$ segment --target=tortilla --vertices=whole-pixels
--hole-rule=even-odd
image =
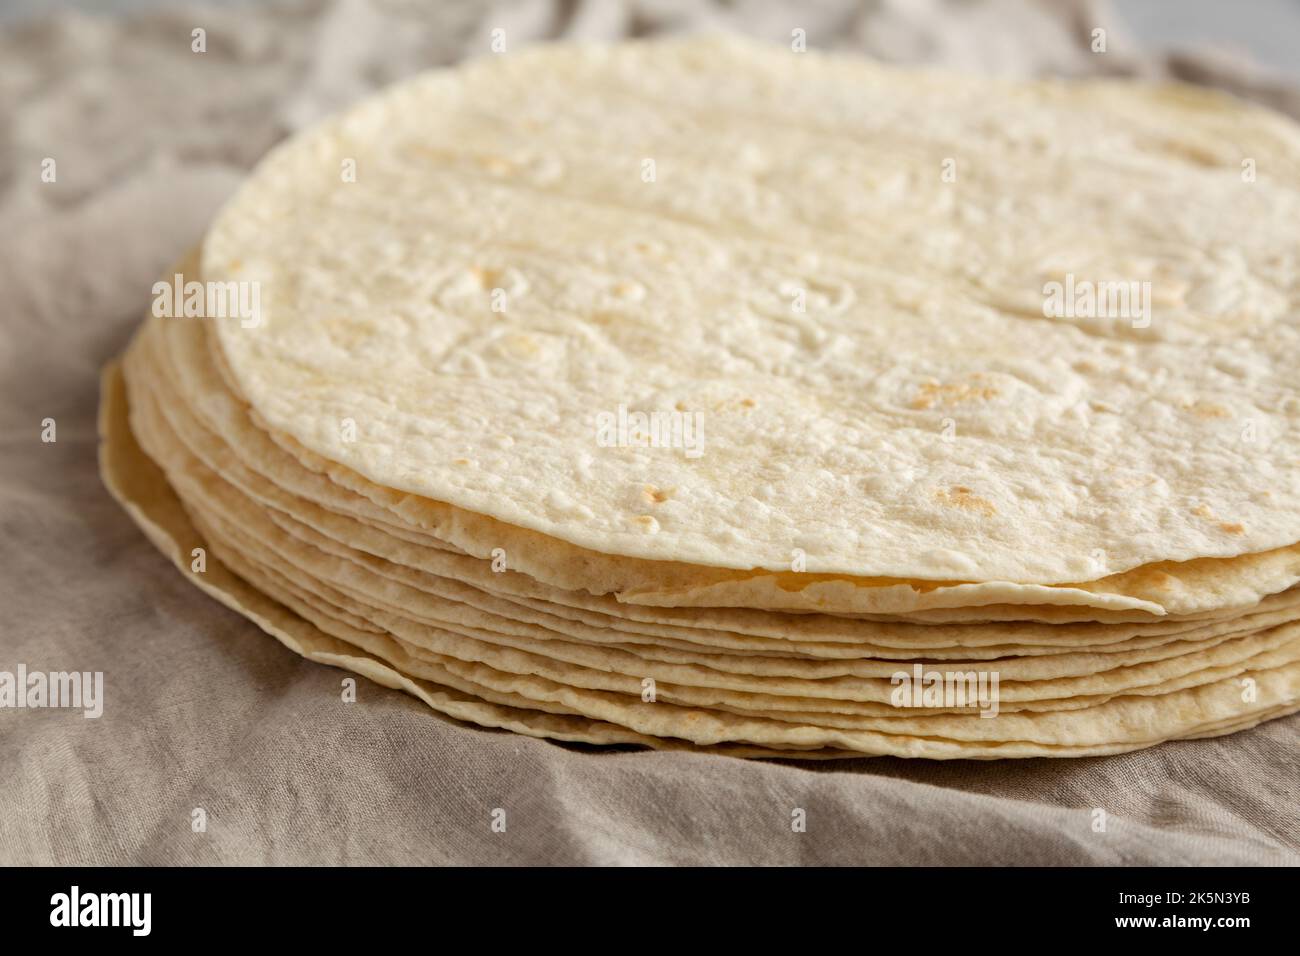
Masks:
[[[1141,594],[1072,586],[1145,567],[1293,549],[1300,536],[1300,438],[1292,402],[1262,398],[1293,393],[1298,269],[1276,255],[1300,215],[1300,197],[1280,174],[1242,188],[1241,154],[1277,171],[1300,168],[1300,135],[1286,119],[1221,97],[1115,82],[1033,83],[942,76],[714,36],[651,44],[539,48],[416,77],[288,141],[265,158],[213,223],[202,248],[205,280],[260,283],[263,322],[214,324],[225,366],[270,433],[380,488],[457,509],[438,520],[495,521],[542,536],[519,550],[560,587],[626,592],[627,600],[762,606],[764,599],[831,611],[888,612],[906,598],[918,607],[1067,602],[1157,612]],[[1045,317],[1045,285],[1065,277],[1152,284],[1146,316]],[[705,446],[603,441],[598,424],[622,410],[700,416]],[[763,575],[713,586],[709,571],[788,572],[797,548],[810,575],[795,592]],[[958,162],[956,182],[941,176],[945,156]],[[360,170],[354,183],[338,173],[349,158]]]
[[[1216,96],[1130,84],[969,81],[712,37],[662,43],[536,50],[418,77],[285,142],[259,165],[176,272],[211,289],[259,291],[255,316],[148,317],[102,384],[101,469],[112,494],[184,575],[301,655],[372,677],[457,720],[554,739],[750,756],[990,758],[1105,754],[1237,730],[1300,709],[1300,401],[1294,390],[1300,270],[1276,250],[1300,204],[1275,176],[1241,189],[1237,151],[1300,176],[1300,132],[1288,121]],[[1141,285],[1140,316],[1044,308],[1054,283],[1121,279]],[[190,570],[192,549],[206,549],[206,571]]]

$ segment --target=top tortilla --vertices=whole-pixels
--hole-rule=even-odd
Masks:
[[[1300,402],[1293,371],[1300,366],[1300,264],[1291,235],[1300,215],[1300,131],[1285,119],[1213,94],[1124,83],[1026,83],[922,73],[717,37],[667,43],[528,50],[413,79],[291,140],[268,156],[219,216],[203,245],[205,279],[259,282],[262,325],[218,322],[220,348],[236,385],[269,427],[380,486],[407,491],[604,555],[737,569],[788,570],[797,548],[810,572],[879,579],[1038,585],[1091,581],[1145,565],[1255,554],[1300,542]],[[1044,318],[1044,283],[1064,279],[1151,282],[1150,326],[1119,318]],[[698,458],[675,448],[604,447],[596,436],[597,416],[620,409],[700,413],[705,447]]]

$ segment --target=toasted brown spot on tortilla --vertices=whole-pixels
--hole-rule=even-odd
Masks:
[[[995,515],[997,510],[993,503],[986,499],[972,493],[970,489],[964,486],[956,486],[949,489],[941,489],[935,492],[935,498],[942,504],[978,513],[987,517]]]
[[[956,405],[987,401],[1001,393],[996,387],[987,385],[972,385],[961,383],[940,383],[936,381],[930,381],[919,386],[918,393],[911,403],[912,409],[925,409],[940,405]],[[974,378],[979,379],[984,377],[977,374]]]

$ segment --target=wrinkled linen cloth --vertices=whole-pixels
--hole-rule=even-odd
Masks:
[[[0,709],[0,863],[34,864],[1295,864],[1300,861],[1300,715],[1220,739],[1167,744],[1138,753],[1096,759],[942,763],[879,758],[811,765],[568,746],[460,725],[435,715],[414,699],[359,679],[355,704],[342,701],[342,672],[305,661],[189,584],[143,536],[101,486],[96,463],[97,376],[103,363],[121,350],[150,303],[152,282],[201,237],[212,214],[266,149],[301,126],[413,71],[487,53],[491,29],[504,28],[508,46],[559,38],[606,39],[719,28],[789,43],[792,29],[806,29],[809,44],[887,59],[1007,73],[1171,77],[1217,85],[1300,117],[1300,93],[1238,61],[1198,54],[1147,56],[1132,46],[1116,13],[1094,3],[908,2],[790,4],[540,0],[504,4],[308,0],[258,8],[186,9],[123,18],[62,15],[0,29],[0,289],[3,293],[0,512],[3,534],[0,671],[103,671],[103,717],[56,709]],[[1091,52],[1092,29],[1106,29],[1107,52]],[[206,31],[206,53],[191,50],[194,29]],[[55,159],[56,182],[42,181],[45,159]],[[54,419],[56,442],[41,441],[45,419]]]

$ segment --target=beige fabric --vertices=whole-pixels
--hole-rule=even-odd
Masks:
[[[279,134],[269,119],[305,120],[361,91],[364,84],[426,65],[437,35],[447,58],[475,48],[493,19],[471,9],[477,33],[442,24],[386,44],[382,17],[359,4],[306,4],[302,31],[269,57],[270,16],[205,17],[210,33],[229,40],[207,56],[220,82],[192,80],[185,55],[158,56],[193,19],[161,17],[152,31],[81,22],[0,38],[14,84],[1,90],[10,143],[6,171],[51,153],[62,158],[57,190],[17,175],[0,202],[9,227],[0,238],[0,280],[6,292],[2,433],[7,443],[2,496],[6,533],[6,633],[15,636],[11,658],[33,667],[103,669],[109,682],[106,716],[94,722],[60,711],[0,712],[0,764],[16,770],[0,782],[0,862],[795,862],[1296,862],[1300,836],[1291,789],[1297,772],[1295,717],[1227,738],[1169,745],[1144,754],[1074,762],[936,766],[885,760],[819,767],[720,760],[685,754],[594,754],[444,723],[404,696],[362,681],[359,705],[339,703],[339,672],[301,661],[195,592],[109,502],[95,475],[93,425],[96,368],[123,344],[156,275],[195,239],[241,169]],[[612,35],[632,20],[584,6],[568,21],[527,3],[498,18],[517,36],[560,29]],[[1034,14],[1024,46],[1040,58],[1054,45],[1066,70],[1097,66],[1047,14]],[[1008,47],[968,36],[935,46],[973,61]],[[870,32],[870,17],[826,17],[842,45]],[[69,79],[37,107],[29,100],[47,68]],[[769,12],[751,21],[777,40],[791,18]],[[662,6],[639,4],[641,30],[668,22]],[[58,443],[39,444],[37,425],[46,415],[59,421]],[[200,805],[212,815],[207,835],[191,834],[189,812]],[[496,806],[509,812],[509,834],[492,834],[488,824]],[[809,809],[809,833],[789,833],[793,807]],[[1090,827],[1096,807],[1111,815],[1107,833]],[[906,23],[906,14],[887,9],[880,16]]]

